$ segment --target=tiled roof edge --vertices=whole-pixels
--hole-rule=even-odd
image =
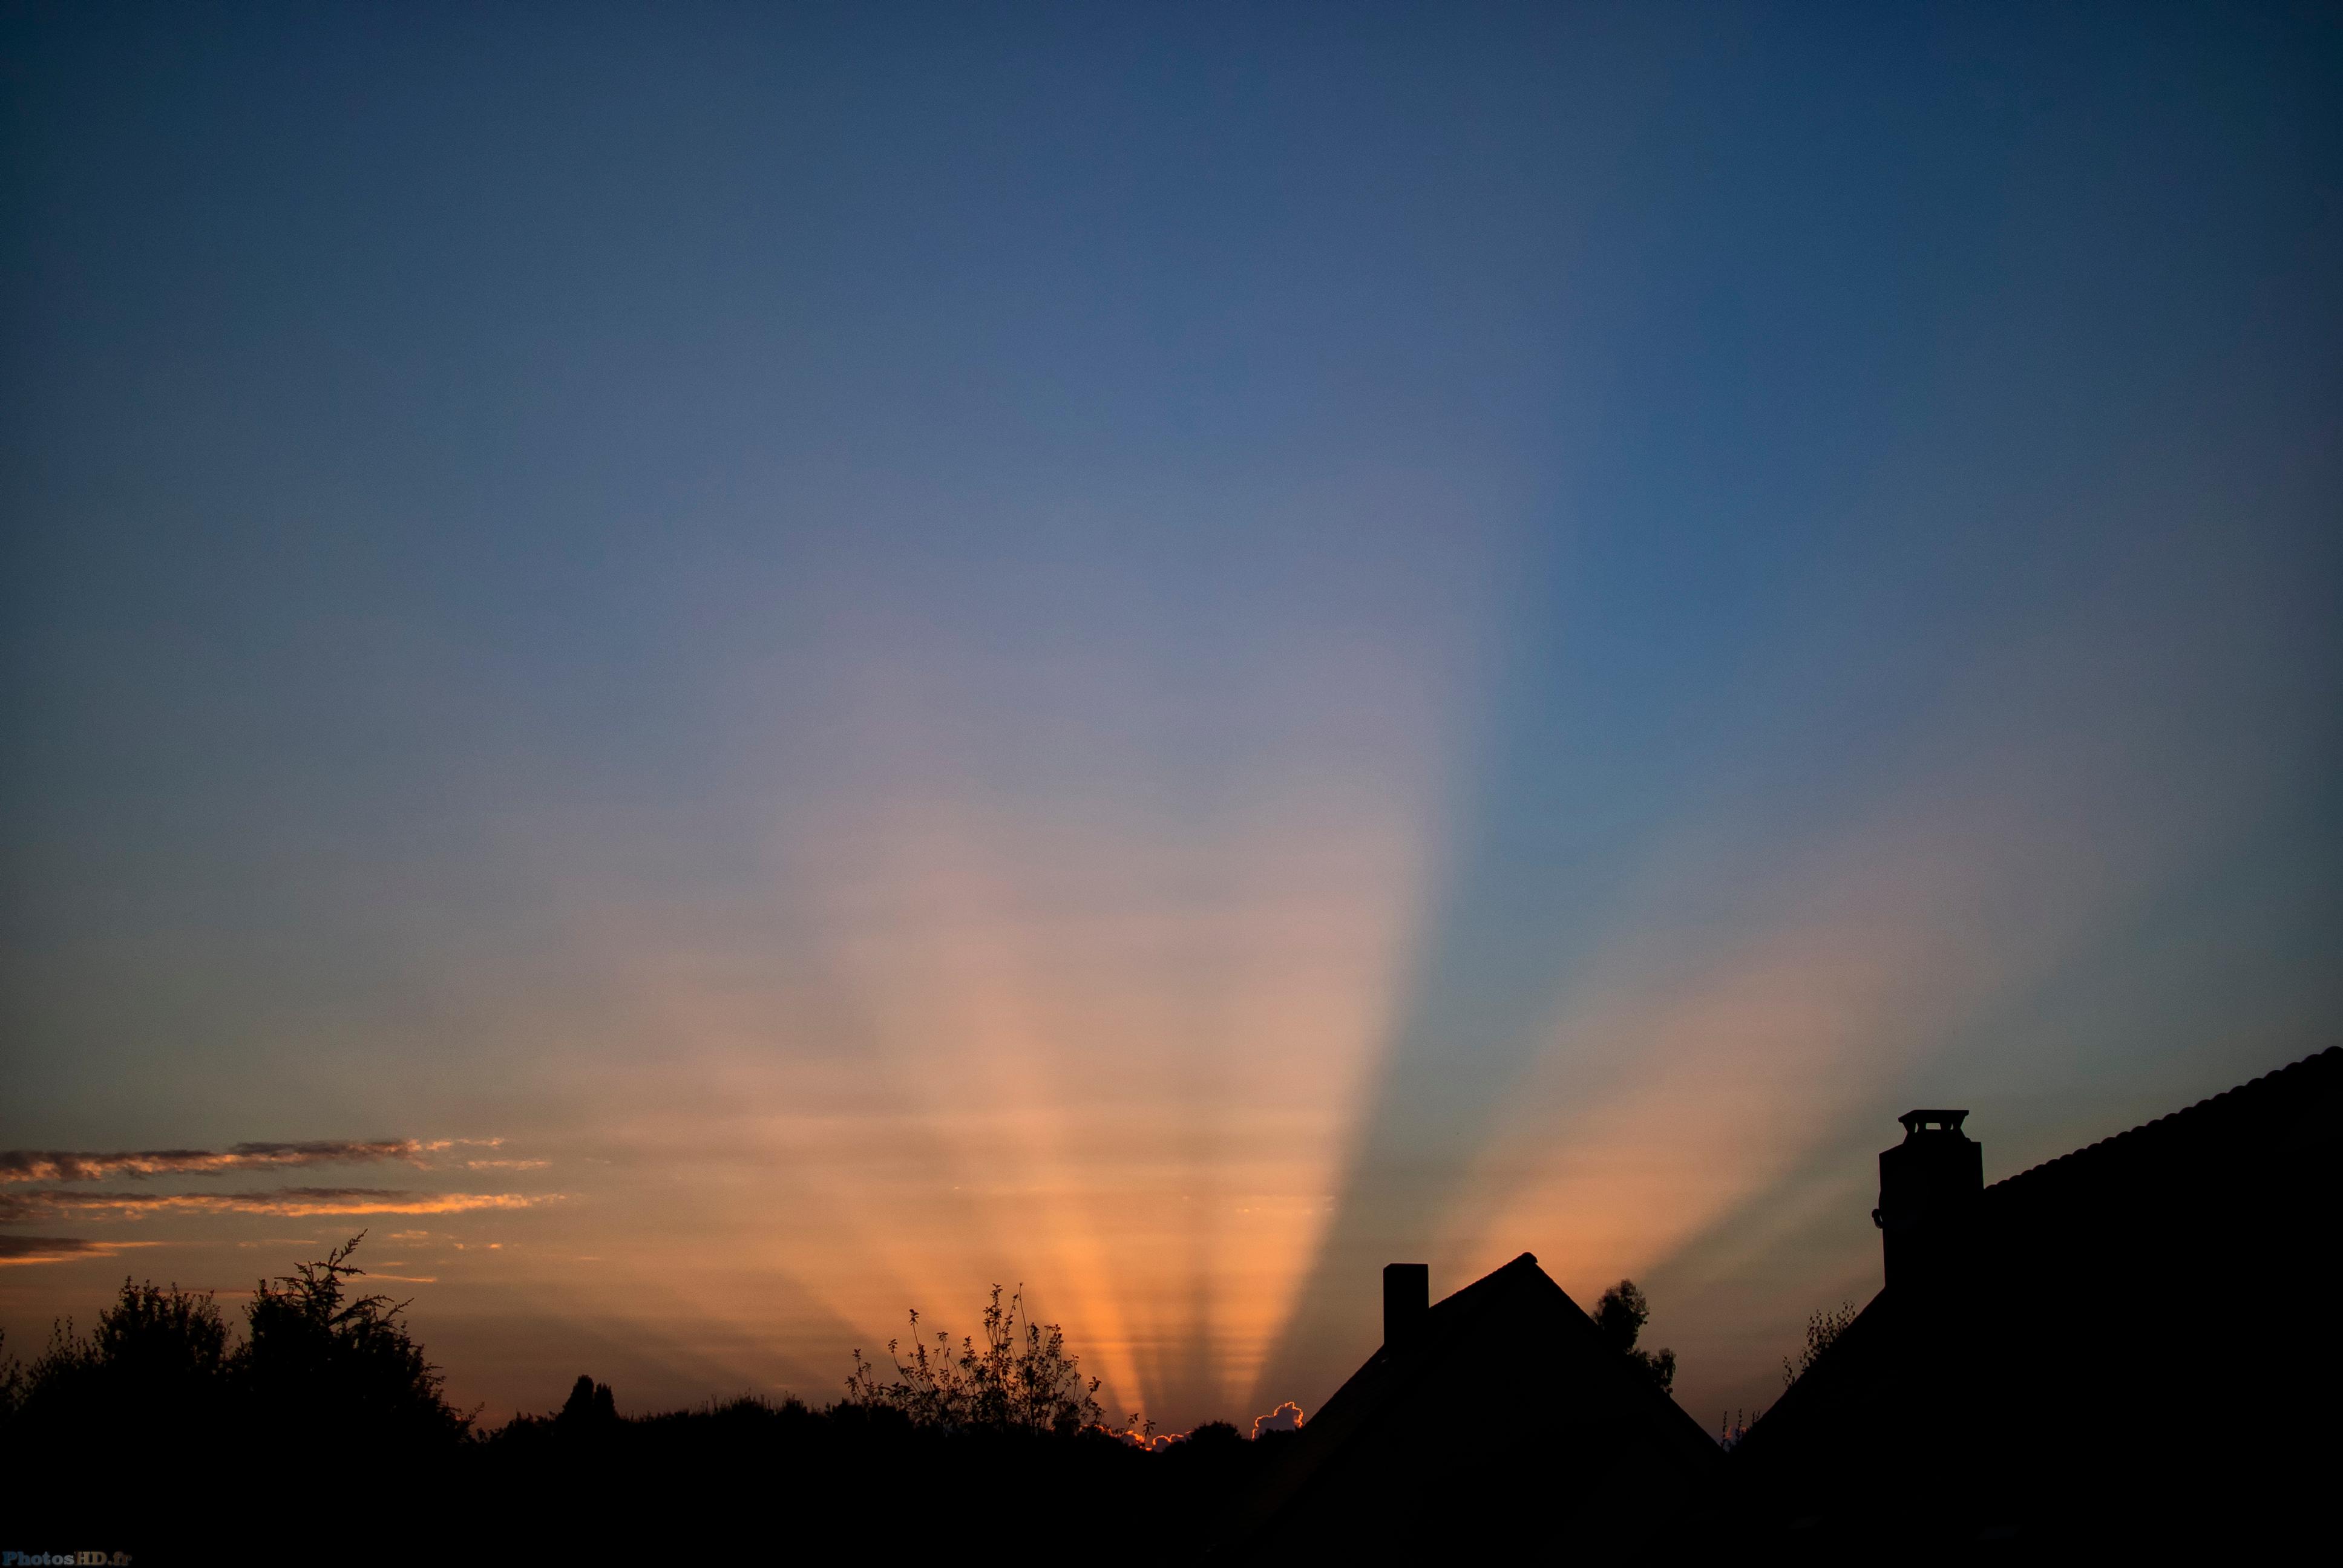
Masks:
[[[2219,1093],[2040,1163],[1988,1185],[1988,1191],[2011,1185],[2084,1158],[2110,1146],[2195,1114],[2326,1060],[2343,1056],[2343,1046],[2333,1046],[2268,1072]]]

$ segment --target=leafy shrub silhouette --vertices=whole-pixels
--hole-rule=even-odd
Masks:
[[[311,1430],[372,1445],[450,1445],[469,1434],[470,1420],[446,1404],[441,1378],[400,1320],[406,1305],[379,1295],[352,1296],[347,1282],[363,1272],[349,1261],[364,1233],[285,1277],[261,1282],[246,1308],[246,1334],[236,1343],[212,1294],[126,1280],[86,1338],[67,1319],[54,1325],[49,1347],[27,1368],[0,1367],[1,1408],[13,1422],[61,1434],[186,1430],[193,1423],[246,1422],[256,1432]]]
[[[26,1369],[9,1362],[0,1380],[8,1385],[8,1411],[31,1425],[62,1432],[87,1428],[101,1412],[157,1430],[217,1419],[229,1393],[226,1376],[232,1361],[227,1329],[211,1295],[125,1280],[116,1302],[102,1312],[95,1331],[86,1339],[75,1333],[70,1318],[54,1325],[47,1349]]]
[[[1650,1315],[1647,1300],[1632,1281],[1623,1280],[1604,1292],[1592,1317],[1595,1326],[1607,1344],[1664,1394],[1670,1392],[1677,1361],[1672,1349],[1651,1352],[1636,1349],[1636,1342]]]
[[[1095,1394],[1057,1325],[1030,1322],[1020,1294],[995,1290],[978,1339],[922,1332],[882,1380],[859,1353],[845,1401],[822,1408],[753,1396],[632,1419],[619,1415],[609,1385],[580,1377],[556,1414],[520,1415],[488,1432],[447,1404],[439,1374],[410,1335],[401,1303],[365,1292],[353,1255],[363,1236],[258,1287],[237,1326],[209,1294],[127,1281],[89,1334],[60,1322],[46,1352],[26,1368],[0,1352],[0,1463],[12,1518],[22,1529],[100,1528],[137,1560],[169,1560],[266,1515],[272,1533],[330,1543],[348,1561],[411,1561],[417,1540],[462,1539],[468,1557],[540,1562],[677,1549],[679,1530],[717,1555],[870,1555],[875,1530],[892,1555],[1023,1556],[1041,1520],[1055,1540],[1123,1540],[1117,1555],[1131,1562],[1195,1562],[1290,1452],[1296,1434],[1274,1431],[1258,1442],[1219,1422],[1146,1452],[1103,1430]]]
[[[407,1304],[379,1294],[352,1296],[347,1282],[364,1271],[348,1261],[365,1234],[361,1231],[318,1261],[299,1264],[292,1274],[260,1282],[247,1308],[247,1338],[236,1361],[246,1394],[259,1411],[328,1418],[337,1425],[382,1442],[413,1442],[452,1443],[468,1434],[470,1420],[446,1403],[443,1378],[400,1320]]]
[[[855,1370],[846,1380],[847,1403],[898,1412],[916,1426],[993,1429],[1069,1433],[1100,1423],[1103,1412],[1094,1398],[1101,1380],[1081,1378],[1077,1358],[1067,1351],[1061,1326],[1032,1322],[1024,1312],[1021,1289],[1002,1302],[1003,1288],[996,1283],[982,1314],[982,1344],[964,1336],[956,1353],[948,1332],[937,1332],[932,1351],[920,1334],[918,1311],[911,1309],[909,1360],[900,1352],[904,1341],[890,1340],[887,1348],[896,1375],[882,1382],[858,1347],[852,1353]]]
[[[1805,1328],[1805,1343],[1795,1362],[1787,1356],[1783,1359],[1783,1372],[1785,1387],[1795,1384],[1851,1326],[1858,1311],[1850,1300],[1835,1310],[1819,1311],[1811,1314]]]

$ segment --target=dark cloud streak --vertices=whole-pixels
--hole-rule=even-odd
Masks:
[[[154,1243],[136,1241],[107,1241],[67,1237],[0,1236],[0,1266],[55,1262],[80,1257],[108,1257],[126,1247],[147,1246]]]
[[[425,1214],[526,1208],[549,1200],[546,1197],[503,1193],[427,1192],[369,1188],[312,1188],[226,1193],[146,1193],[44,1191],[0,1195],[0,1223],[15,1223],[67,1211],[135,1219],[159,1212],[266,1214],[286,1217],[344,1214]]]
[[[212,1175],[233,1171],[399,1161],[420,1163],[423,1155],[448,1148],[457,1141],[366,1140],[242,1142],[224,1151],[180,1149],[104,1153],[77,1151],[24,1150],[0,1151],[0,1181],[80,1181],[118,1177],[140,1179],[159,1175]]]

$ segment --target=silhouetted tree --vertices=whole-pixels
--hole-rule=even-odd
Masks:
[[[890,1341],[887,1347],[896,1376],[882,1383],[857,1348],[853,1352],[855,1370],[846,1380],[849,1404],[898,1412],[916,1425],[1071,1432],[1099,1422],[1103,1413],[1094,1398],[1101,1381],[1080,1377],[1078,1359],[1067,1352],[1060,1325],[1033,1323],[1023,1313],[1021,1289],[1002,1302],[1002,1287],[996,1284],[982,1315],[982,1344],[965,1337],[955,1353],[948,1332],[935,1332],[932,1351],[920,1333],[918,1312],[911,1310],[909,1360],[899,1352],[903,1341]]]
[[[215,1419],[224,1401],[228,1333],[212,1295],[125,1279],[116,1302],[102,1312],[95,1330],[86,1339],[76,1334],[70,1319],[53,1325],[49,1347],[28,1369],[12,1369],[9,1402],[38,1427],[173,1430]]]
[[[1642,1292],[1632,1281],[1624,1280],[1603,1292],[1592,1319],[1607,1344],[1664,1394],[1671,1391],[1676,1361],[1672,1348],[1651,1352],[1636,1349],[1636,1342],[1650,1315],[1648,1304]]]
[[[469,1432],[469,1418],[447,1405],[440,1372],[427,1361],[400,1319],[407,1304],[378,1294],[352,1297],[346,1283],[364,1271],[347,1261],[365,1234],[361,1231],[321,1261],[299,1264],[293,1274],[260,1282],[246,1308],[247,1337],[234,1369],[256,1407],[269,1413],[316,1419],[331,1430],[382,1443],[454,1442]]]
[[[445,1404],[440,1377],[399,1320],[405,1305],[378,1295],[351,1297],[346,1281],[363,1272],[348,1261],[360,1238],[354,1238],[321,1261],[298,1265],[294,1274],[261,1283],[246,1307],[246,1336],[235,1345],[213,1295],[127,1280],[85,1338],[66,1320],[54,1325],[49,1348],[27,1369],[9,1364],[0,1402],[32,1426],[120,1431],[201,1430],[237,1414],[264,1429],[322,1425],[338,1439],[388,1443],[453,1441],[468,1431],[468,1420]]]
[[[1844,1302],[1836,1311],[1819,1311],[1810,1315],[1805,1330],[1805,1343],[1796,1361],[1784,1357],[1783,1370],[1785,1387],[1795,1383],[1845,1332],[1857,1316],[1857,1310],[1852,1302]]]
[[[27,1368],[0,1351],[0,1496],[34,1528],[100,1518],[142,1562],[155,1547],[208,1543],[236,1507],[266,1508],[268,1526],[298,1540],[337,1540],[368,1496],[414,1498],[476,1555],[544,1562],[640,1551],[672,1554],[676,1498],[702,1500],[693,1528],[720,1552],[770,1554],[774,1498],[850,1521],[881,1521],[889,1541],[919,1555],[996,1555],[986,1530],[1021,1543],[1038,1526],[1062,1539],[1129,1538],[1121,1553],[1134,1562],[1193,1562],[1280,1465],[1298,1434],[1269,1429],[1259,1442],[1220,1422],[1141,1452],[1102,1430],[1096,1393],[1056,1325],[1029,1322],[1021,1297],[996,1289],[974,1340],[920,1332],[882,1382],[858,1352],[847,1402],[821,1409],[749,1397],[620,1421],[609,1386],[580,1377],[556,1414],[519,1416],[468,1442],[469,1422],[445,1403],[439,1375],[411,1336],[399,1302],[365,1292],[354,1254],[362,1236],[259,1286],[237,1326],[210,1295],[127,1281],[90,1333],[59,1322],[45,1352]],[[130,1480],[106,1454],[166,1453]],[[819,1524],[792,1526],[792,1543],[822,1544]]]
[[[613,1392],[608,1384],[598,1384],[589,1375],[580,1374],[557,1420],[567,1425],[581,1427],[611,1425],[618,1422]]]
[[[247,1306],[241,1343],[211,1294],[127,1280],[86,1334],[67,1320],[55,1323],[47,1350],[28,1367],[0,1366],[0,1492],[12,1522],[37,1532],[98,1522],[140,1561],[168,1560],[178,1546],[216,1548],[234,1507],[266,1508],[266,1527],[295,1540],[335,1540],[337,1554],[367,1553],[344,1539],[360,1489],[406,1488],[415,1497],[437,1497],[464,1483],[469,1422],[441,1398],[439,1378],[407,1332],[396,1302],[351,1291],[353,1241],[290,1276],[263,1284]],[[246,1532],[264,1528],[255,1513],[242,1523]],[[169,1548],[157,1559],[142,1542]]]

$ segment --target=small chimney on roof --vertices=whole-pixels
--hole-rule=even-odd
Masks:
[[[1886,1284],[1901,1293],[1943,1294],[1963,1280],[1983,1187],[1981,1147],[1962,1131],[1966,1110],[1914,1110],[1898,1118],[1906,1131],[1903,1142],[1879,1154],[1880,1198],[1872,1218],[1882,1231]]]
[[[1410,1345],[1420,1336],[1429,1316],[1429,1265],[1419,1263],[1394,1263],[1384,1266],[1383,1276],[1384,1348],[1387,1352]]]

